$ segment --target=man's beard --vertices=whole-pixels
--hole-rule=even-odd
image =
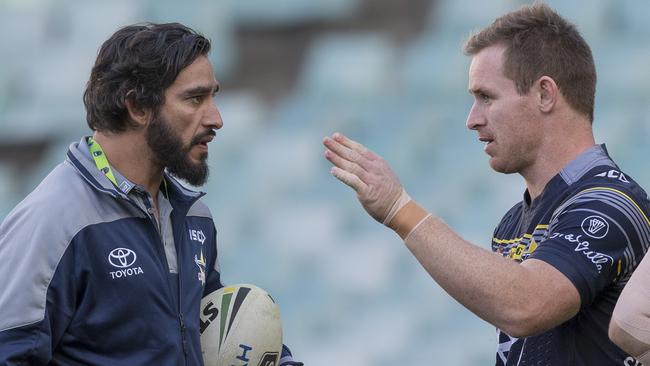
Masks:
[[[202,154],[198,163],[193,163],[190,159],[189,153],[193,146],[197,144],[207,136],[212,136],[216,133],[211,129],[207,130],[193,138],[189,145],[184,146],[180,136],[176,135],[168,122],[162,116],[155,116],[147,128],[146,135],[146,140],[156,162],[162,166],[167,168],[168,172],[177,177],[186,181],[193,186],[201,186],[206,182],[209,174],[209,168],[207,164],[207,153]]]

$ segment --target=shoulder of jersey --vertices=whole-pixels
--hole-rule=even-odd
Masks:
[[[613,183],[630,183],[630,182],[623,172],[620,171],[616,169],[608,169],[610,170],[603,171],[592,176],[594,177],[591,178],[603,178]]]

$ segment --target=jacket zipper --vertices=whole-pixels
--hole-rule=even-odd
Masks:
[[[188,365],[188,351],[185,322],[182,311],[181,298],[182,291],[181,290],[181,264],[182,260],[179,260],[180,255],[177,255],[177,288],[178,302],[175,304],[177,316],[179,323],[179,327],[184,364]],[[150,222],[153,227],[158,239],[157,250],[163,264],[163,267],[168,275],[169,272],[169,267],[164,250],[164,242],[163,235],[160,230],[160,226],[157,224],[153,210],[148,200],[143,200],[147,208],[146,212]],[[138,205],[127,198],[126,199],[137,207]],[[167,284],[168,289],[171,293],[171,289],[168,283]],[[172,222],[172,232],[174,231]],[[173,239],[176,243],[176,238]]]

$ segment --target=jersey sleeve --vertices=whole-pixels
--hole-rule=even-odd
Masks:
[[[547,262],[565,275],[574,284],[580,295],[582,308],[593,302],[597,294],[607,286],[632,272],[636,262],[647,249],[650,236],[650,224],[646,215],[635,201],[630,194],[616,189],[604,187],[596,187],[582,191],[565,201],[554,213],[550,222],[548,236],[530,257]]]

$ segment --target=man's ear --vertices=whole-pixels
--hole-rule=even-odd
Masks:
[[[137,106],[134,100],[134,94],[133,89],[127,93],[125,102],[128,113],[128,115],[132,122],[141,127],[145,126],[149,123],[151,116],[151,109]]]
[[[537,80],[536,85],[539,94],[539,98],[538,105],[540,109],[543,113],[548,113],[552,111],[556,104],[558,100],[559,96],[559,89],[557,85],[553,79],[547,76],[542,76]]]

